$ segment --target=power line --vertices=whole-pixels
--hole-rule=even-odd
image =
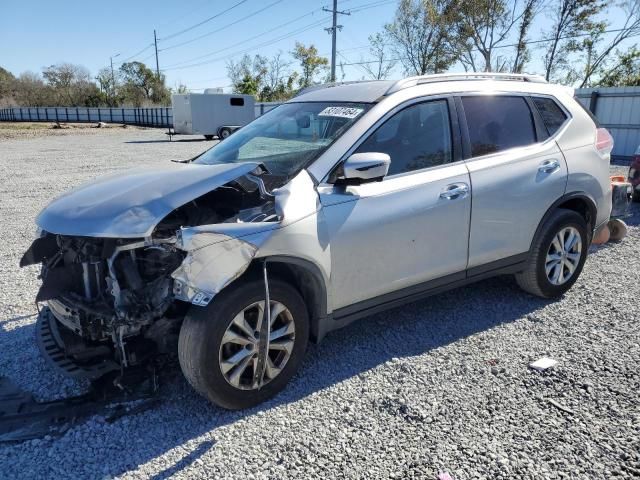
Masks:
[[[150,48],[154,46],[154,45],[155,44],[151,43],[138,52],[128,57],[117,63],[115,64],[118,65],[125,63],[130,60],[138,56]]]
[[[322,10],[319,8],[297,17],[293,19],[276,26],[266,31],[244,40],[241,44],[246,43],[250,41],[273,32],[281,28],[285,27],[317,12]],[[174,64],[168,65],[167,68],[170,68],[189,63],[198,60],[216,55],[220,53],[219,48],[218,50],[202,55],[178,62]]]
[[[211,35],[217,33],[248,19],[263,12],[268,9],[280,3],[285,0],[276,0],[276,1],[242,18],[217,29],[203,34],[188,40],[161,49],[158,51],[164,51],[172,49],[186,45]]]
[[[393,3],[397,3],[397,0],[379,0],[377,1],[371,2],[367,4],[357,5],[348,10],[350,11],[348,12],[354,13],[371,8],[373,8]]]
[[[172,19],[157,26],[157,29],[160,30],[164,27],[170,25],[174,25],[178,23],[186,18],[195,12],[200,10],[206,6],[210,6],[210,4],[207,0],[199,4],[195,7],[184,13],[178,17]]]
[[[555,38],[548,38],[542,39],[521,42],[526,45],[545,43],[555,40]],[[341,64],[344,66],[355,66],[375,63],[379,63],[379,60],[353,62]],[[558,37],[559,40],[583,37],[592,35],[589,33],[585,33],[583,34],[577,34]],[[493,47],[495,49],[518,47],[518,43],[500,45]],[[395,62],[410,59],[407,57],[400,57],[398,58],[393,58],[382,61],[384,62]],[[608,30],[605,30],[599,33],[614,33],[623,31],[627,29],[612,29]],[[631,35],[627,38],[640,37],[640,33],[635,35]]]
[[[231,53],[222,57],[192,64],[170,67],[163,69],[163,71],[191,68],[216,62],[231,58],[235,56],[255,50],[259,48],[271,45],[285,39],[304,32],[323,24],[324,24],[331,18],[326,18],[312,23],[294,31],[292,31],[278,37],[242,50]]]
[[[198,27],[216,18],[217,18],[234,9],[240,5],[247,2],[249,0],[241,0],[230,7],[204,20],[184,29],[159,39],[163,41],[170,39],[185,33]]]

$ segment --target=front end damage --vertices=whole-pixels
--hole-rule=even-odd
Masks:
[[[39,218],[40,234],[22,258],[21,266],[41,264],[41,286],[36,298],[38,304],[44,303],[38,318],[38,343],[45,358],[67,375],[94,380],[112,372],[116,376],[133,367],[146,367],[175,359],[180,326],[188,309],[206,306],[218,292],[242,274],[274,231],[282,227],[287,203],[291,201],[291,190],[302,186],[309,200],[295,203],[288,220],[300,218],[302,204],[308,216],[316,212],[317,198],[311,180],[304,171],[282,188],[285,179],[268,175],[262,167],[254,165],[224,183],[213,181],[211,191],[193,190],[198,196],[182,203],[184,196],[170,204],[171,193],[148,192],[152,199],[146,204],[138,199],[129,211],[141,212],[141,225],[133,221],[125,208],[112,218],[125,218],[127,224],[136,226],[125,232],[121,223],[86,227],[90,234],[83,235],[83,218],[80,212],[76,227],[69,217],[58,229],[45,208]],[[83,206],[81,197],[79,203],[73,204],[77,212],[96,211],[96,199]],[[145,236],[133,237],[129,231],[144,232]],[[62,211],[54,200],[52,212]],[[203,168],[185,164],[182,168]],[[165,203],[160,208],[154,202]],[[70,198],[62,197],[69,204]]]

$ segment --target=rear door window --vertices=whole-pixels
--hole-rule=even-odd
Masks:
[[[560,128],[568,118],[568,117],[565,113],[553,99],[544,97],[532,97],[532,100],[536,107],[546,127],[549,136],[553,136]]]
[[[533,118],[526,100],[519,96],[467,96],[461,97],[467,123],[472,156],[477,157],[535,143],[537,142]]]

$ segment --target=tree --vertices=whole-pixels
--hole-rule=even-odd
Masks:
[[[16,81],[15,93],[14,97],[17,104],[26,107],[31,106],[35,107],[40,106],[49,106],[55,104],[52,88],[46,84],[38,74],[31,72],[23,72]]]
[[[570,54],[578,49],[580,44],[574,38],[586,34],[594,34],[603,28],[603,23],[596,20],[597,15],[601,13],[605,6],[603,0],[560,0],[550,16],[553,22],[552,30],[545,32],[545,36],[551,38],[546,48],[544,60],[545,78],[549,81],[559,72],[567,70],[570,64],[569,59]]]
[[[271,58],[268,62],[264,79],[264,83],[263,90],[269,92],[277,92],[282,86],[286,84],[293,74],[290,69],[292,62],[284,60],[282,51],[280,51]]]
[[[95,78],[98,83],[103,99],[103,102],[110,107],[115,107],[119,105],[120,101],[118,97],[118,79],[115,74],[113,76],[111,69],[106,67],[99,71]]]
[[[381,33],[376,33],[375,35],[371,35],[368,37],[370,45],[369,50],[370,57],[374,59],[372,62],[363,62],[362,65],[363,68],[370,78],[377,80],[382,80],[387,78],[395,66],[396,64],[396,60],[390,59],[390,56],[386,46],[386,37]]]
[[[165,76],[162,74],[158,75],[143,63],[135,61],[122,64],[119,69],[122,80],[122,93],[123,101],[131,104],[137,107],[147,103],[165,105],[170,102],[170,92],[165,83]]]
[[[298,81],[301,88],[304,88],[314,84],[318,75],[327,70],[327,66],[329,62],[327,58],[318,55],[317,49],[313,44],[306,48],[303,43],[296,42],[294,51],[292,53],[293,58],[300,62],[302,73]]]
[[[458,31],[460,39],[465,43],[461,60],[467,69],[501,72],[507,70],[509,61],[507,57],[495,54],[496,50],[505,46],[513,30],[518,23],[523,26],[522,20],[527,15],[531,16],[524,30],[524,36],[536,12],[533,7],[527,8],[529,2],[525,0],[524,4],[521,9],[519,0],[466,0],[458,3],[459,11]],[[476,55],[480,56],[479,60]]]
[[[262,88],[267,70],[267,58],[258,54],[253,57],[246,54],[238,61],[231,60],[227,64],[227,75],[231,81],[234,93],[257,95]]]
[[[640,86],[640,52],[635,44],[629,51],[625,52],[616,51],[616,56],[615,65],[608,69],[601,79],[598,81],[596,86],[608,87],[615,86]]]
[[[173,93],[180,94],[185,94],[189,93],[188,87],[187,86],[183,84],[179,84],[176,88],[172,90]]]
[[[252,57],[246,54],[238,61],[228,61],[227,66],[227,75],[230,79],[233,87],[233,92],[237,93],[254,95],[259,101],[279,101],[286,100],[293,95],[293,85],[297,77],[296,73],[289,70],[291,62],[285,62],[281,51],[269,59],[259,54]]]
[[[92,80],[89,70],[83,66],[66,63],[61,63],[44,68],[42,74],[46,84],[52,88],[54,104],[62,106],[96,106],[96,101],[99,105],[99,92],[97,87]]]
[[[401,60],[405,73],[416,75],[442,72],[448,69],[458,58],[457,48],[453,46],[458,42],[453,28],[458,20],[458,0],[401,0],[397,8],[393,22],[385,25],[385,32],[391,43],[394,51]]]
[[[5,69],[0,66],[0,106],[7,106],[11,104],[13,97],[16,85],[16,79],[12,73]]]
[[[281,101],[285,101],[292,97],[295,93],[294,88],[295,82],[298,77],[298,73],[290,70],[291,62],[283,60],[283,53],[280,51],[269,60],[264,78],[264,84],[260,92],[260,100],[268,102]]]
[[[608,24],[602,21],[597,28],[582,43],[576,50],[583,52],[584,66],[581,71],[574,69],[572,71],[580,88],[586,87],[594,83],[593,79],[606,74],[608,64],[612,54],[621,43],[630,38],[640,35],[640,2],[637,0],[626,0],[619,5],[622,9],[624,13],[625,23],[617,31],[613,37],[607,42],[604,34]]]
[[[532,23],[538,12],[538,9],[541,4],[541,0],[525,0],[525,3],[523,13],[518,30],[518,40],[516,46],[516,52],[511,71],[513,73],[522,73],[526,64],[527,64],[530,59],[530,54],[527,45],[527,36]]]

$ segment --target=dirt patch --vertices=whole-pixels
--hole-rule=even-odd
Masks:
[[[67,123],[45,122],[0,122],[0,141],[14,139],[29,139],[46,136],[62,136],[72,134],[95,134],[99,132],[112,131],[120,131],[124,129],[139,130],[146,130],[146,128],[134,126],[118,124],[109,124],[101,122],[97,123]]]

